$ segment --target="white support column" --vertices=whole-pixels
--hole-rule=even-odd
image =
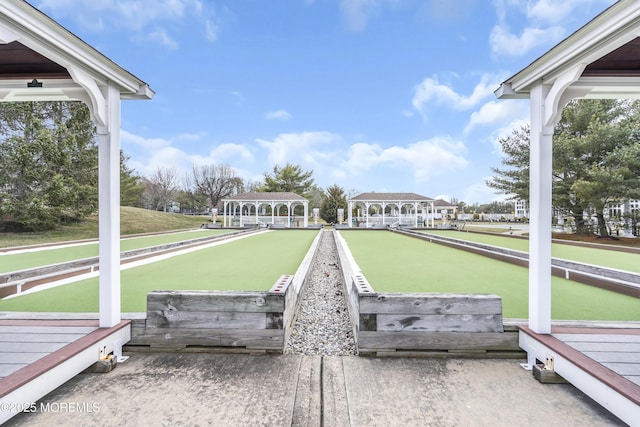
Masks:
[[[226,227],[227,225],[226,217],[227,217],[226,213],[227,213],[228,202],[227,201],[223,201],[223,227]]]
[[[435,228],[435,208],[434,201],[430,201],[431,213],[432,211],[431,220],[431,228]]]
[[[369,228],[369,212],[370,204],[367,200],[367,202],[365,202],[365,214],[366,222],[365,227],[368,228]]]
[[[272,220],[271,224],[274,225],[275,225],[275,206],[276,206],[275,202],[271,202],[270,204],[272,213]]]
[[[99,293],[99,327],[113,327],[121,321],[120,265],[120,93],[118,88],[110,83],[104,91],[104,96],[106,103],[106,123],[97,126],[99,147]]]
[[[537,333],[546,334],[551,333],[551,242],[552,208],[551,204],[552,196],[552,144],[553,126],[545,126],[545,101],[549,88],[539,84],[531,89],[531,125],[530,148],[530,215],[529,270],[529,327]]]
[[[386,202],[383,201],[381,205],[382,211],[382,225],[384,228],[385,224],[385,218]]]
[[[259,207],[259,202],[256,201],[255,204],[255,212],[256,226],[259,226],[259,211],[258,213]]]
[[[352,228],[353,227],[352,223],[353,224],[353,201],[349,200],[351,201],[348,201],[348,224],[349,228]]]
[[[287,228],[291,228],[291,202],[287,202],[286,205],[288,210],[287,217]]]
[[[304,201],[303,204],[304,210],[304,214],[303,227],[306,228],[308,227],[308,201]]]
[[[419,227],[418,226],[418,202],[414,202],[414,210],[415,228]]]
[[[239,202],[240,212],[239,226],[242,227],[244,226],[243,221],[243,210],[244,204],[243,202]]]

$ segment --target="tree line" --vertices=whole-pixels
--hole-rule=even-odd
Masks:
[[[79,102],[17,102],[13,103],[0,103],[0,231],[41,231],[55,229],[61,225],[77,222],[98,211],[98,155],[96,130],[86,106]],[[193,165],[191,171],[180,177],[176,169],[159,167],[148,177],[141,176],[127,165],[129,157],[121,151],[120,159],[121,205],[140,207],[168,212],[178,205],[184,213],[204,214],[219,206],[223,198],[246,191],[293,192],[309,199],[311,208],[320,207],[324,221],[335,222],[337,206],[346,209],[346,193],[337,184],[324,190],[315,184],[312,171],[306,171],[296,165],[276,165],[271,172],[265,172],[262,182],[244,181],[232,167],[223,164]]]
[[[607,237],[610,233],[605,217],[605,209],[631,199],[640,200],[640,101],[606,99],[602,100],[573,100],[564,108],[561,118],[554,129],[553,142],[553,175],[552,180],[554,209],[574,218],[577,234],[593,233],[589,220],[593,214],[597,220],[597,233]],[[513,199],[529,200],[529,159],[530,131],[529,126],[522,126],[499,141],[503,152],[502,167],[493,168],[494,175],[486,184]],[[630,221],[634,231],[640,217],[640,213],[636,210],[619,219]]]

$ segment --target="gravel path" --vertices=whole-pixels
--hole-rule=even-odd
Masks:
[[[333,235],[333,230],[325,230],[322,234],[317,249],[315,260],[309,273],[309,278],[302,292],[301,302],[289,341],[285,349],[286,354],[322,355],[339,356],[357,355],[357,351],[349,316],[338,257]]]

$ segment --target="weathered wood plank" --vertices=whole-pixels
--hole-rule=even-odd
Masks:
[[[377,331],[377,314],[362,314],[362,312],[359,316],[359,330],[364,331]]]
[[[243,312],[230,312],[196,311],[165,310],[160,312],[148,312],[146,327],[147,332],[151,328],[190,329],[266,329],[267,325],[267,313]]]
[[[379,293],[374,295],[360,294],[359,299],[359,313],[411,314],[493,314],[502,313],[502,302],[500,297],[495,295],[473,294],[405,293],[392,294],[388,293]]]
[[[162,347],[211,346],[236,347],[249,347],[282,350],[284,345],[284,331],[277,329],[264,329],[260,330],[244,329],[189,329],[155,328],[146,330],[144,335],[132,337],[129,345],[148,345]]]
[[[183,311],[187,310],[196,311],[210,311],[217,312],[228,311],[251,312],[284,312],[284,294],[272,294],[265,292],[210,291],[155,291],[147,295],[147,312],[170,310]]]
[[[499,333],[440,332],[404,332],[382,331],[371,332],[367,331],[360,331],[358,338],[359,351],[370,351],[395,349],[406,350],[469,350],[473,349],[486,350],[521,351],[518,342],[518,334],[509,332]]]
[[[502,316],[498,314],[476,314],[454,315],[450,314],[442,315],[425,315],[377,314],[377,331],[413,331],[446,332],[458,331],[461,332],[503,332]]]

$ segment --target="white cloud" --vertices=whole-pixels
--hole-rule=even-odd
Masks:
[[[518,35],[511,33],[509,27],[503,24],[495,25],[491,32],[489,41],[492,53],[500,56],[504,55],[509,56],[522,56],[534,49],[540,46],[545,46],[552,45],[560,40],[565,34],[565,29],[561,27],[557,26],[546,28],[540,28],[528,27],[523,29],[522,33]]]
[[[475,183],[467,187],[463,192],[463,196],[460,200],[465,202],[467,205],[477,203],[481,204],[493,201],[502,201],[506,200],[507,196],[501,194],[497,194],[496,190],[489,188],[486,184],[486,180],[489,180],[493,177],[485,177],[482,182]]]
[[[211,151],[210,156],[214,163],[225,163],[229,162],[233,159],[240,159],[244,161],[253,161],[253,155],[249,149],[245,146],[240,144],[225,143],[217,146]]]
[[[205,35],[206,39],[210,42],[215,42],[218,38],[218,34],[220,30],[220,26],[212,21],[208,19],[205,22]]]
[[[158,28],[148,34],[149,41],[150,40],[164,46],[170,50],[175,50],[178,48],[178,44],[167,32],[164,28]]]
[[[468,123],[464,130],[465,134],[469,132],[476,126],[499,124],[515,120],[528,119],[529,115],[529,102],[522,100],[506,100],[501,101],[490,101],[482,105],[480,109],[472,113]]]
[[[340,0],[340,9],[348,29],[352,31],[362,31],[366,26],[371,15],[375,12],[378,1],[376,0]]]
[[[270,120],[280,120],[285,121],[289,120],[292,116],[291,115],[288,111],[281,109],[279,110],[271,111],[266,113],[265,115],[265,119]]]
[[[121,132],[121,138],[123,143],[130,142],[146,150],[157,150],[171,145],[171,142],[168,140],[160,138],[146,138],[130,133],[123,129]]]
[[[194,25],[185,18],[196,19],[204,28],[204,33],[207,40],[212,42],[217,40],[220,17],[209,3],[198,0],[103,0],[97,1],[75,0],[40,0],[35,6],[55,17],[71,17],[80,25],[92,31],[102,31],[106,29],[123,28],[145,36],[134,37],[139,40],[153,40],[170,49],[175,49],[177,45],[173,37],[165,30],[156,29],[164,23],[181,24],[187,26]]]
[[[413,107],[425,117],[429,105],[442,105],[454,110],[466,110],[472,108],[486,98],[493,95],[493,92],[502,79],[498,76],[490,74],[483,74],[478,82],[473,89],[472,93],[468,95],[462,95],[447,85],[441,84],[436,76],[429,78],[425,78],[419,85],[415,86],[412,102]]]
[[[460,142],[456,142],[446,138],[433,138],[429,140],[420,141],[406,146],[395,146],[383,148],[376,144],[357,143],[352,145],[349,149],[343,168],[357,175],[374,170],[378,167],[383,167],[397,170],[398,174],[408,171],[412,174],[415,182],[420,183],[426,182],[431,178],[462,169],[467,166],[468,162],[463,156],[466,147]]]
[[[256,139],[257,144],[267,151],[267,157],[271,165],[283,165],[287,163],[300,164],[306,167],[312,167],[330,155],[329,149],[339,140],[339,136],[333,133],[321,131],[317,132],[309,131],[311,132],[293,133],[289,133],[281,134],[271,141],[262,139]]]
[[[531,19],[552,24],[561,23],[569,19],[576,10],[594,7],[597,9],[613,4],[616,0],[538,0],[527,4],[527,16]]]

